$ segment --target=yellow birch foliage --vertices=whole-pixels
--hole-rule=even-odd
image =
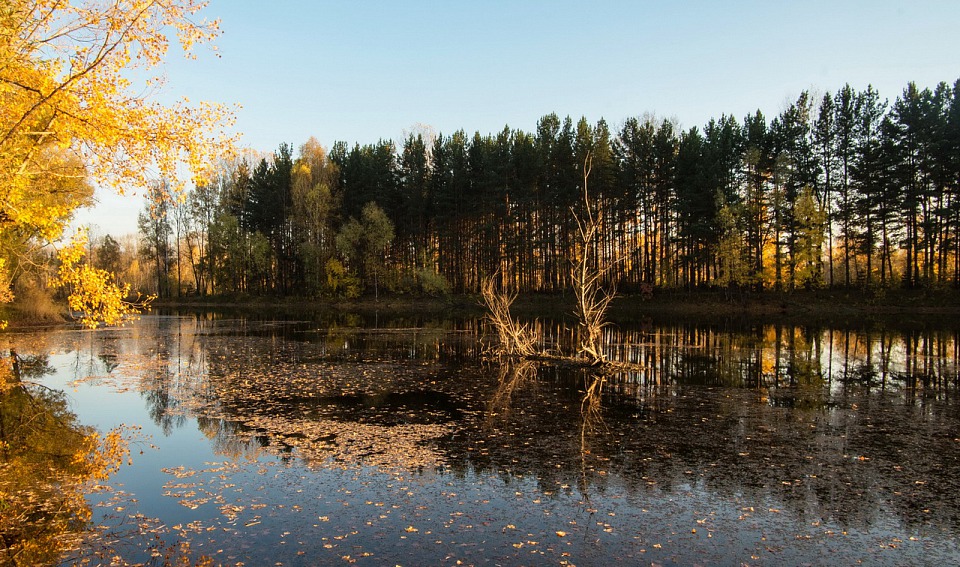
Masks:
[[[74,199],[56,203],[42,197],[48,185],[37,182],[60,174],[52,168],[50,147],[78,158],[92,183],[113,188],[120,193],[147,187],[151,180],[162,178],[170,182],[176,195],[189,183],[203,180],[219,156],[233,147],[235,140],[223,130],[233,122],[230,110],[219,103],[190,104],[186,99],[166,106],[150,98],[163,84],[159,71],[173,40],[189,58],[195,45],[213,40],[219,33],[218,22],[204,20],[198,15],[207,3],[194,0],[3,0],[0,4],[0,232],[26,230],[49,242],[60,237],[71,211],[79,204]],[[95,272],[83,272],[80,277],[92,276]]]
[[[71,244],[60,251],[59,258],[61,263],[58,273],[59,284],[68,288],[68,303],[72,312],[76,314],[82,324],[89,328],[95,328],[101,325],[118,325],[129,319],[133,318],[155,298],[150,296],[132,302],[127,300],[131,290],[129,284],[118,285],[114,283],[116,279],[113,273],[93,267],[83,262],[84,252],[87,241],[86,231],[81,230],[74,238]]]
[[[10,289],[10,284],[9,273],[6,267],[6,260],[0,256],[0,304],[12,302],[13,298],[13,295]],[[7,322],[0,319],[0,330],[4,330],[7,326]]]

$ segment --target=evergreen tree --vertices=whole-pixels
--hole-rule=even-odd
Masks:
[[[396,220],[397,239],[403,249],[410,251],[405,261],[420,269],[426,268],[428,264],[433,268],[433,252],[430,248],[430,225],[434,212],[432,208],[432,197],[430,191],[430,160],[424,138],[419,134],[410,134],[404,142],[399,161],[398,180],[402,202],[400,215]]]
[[[421,133],[407,136],[399,150],[389,141],[351,147],[338,141],[327,155],[316,140],[308,140],[294,161],[286,144],[267,159],[226,164],[218,178],[192,192],[184,234],[199,291],[290,294],[299,292],[353,294],[362,283],[373,289],[441,289],[448,279],[456,292],[476,292],[484,275],[499,274],[501,287],[525,291],[562,291],[570,285],[569,260],[576,253],[574,213],[582,214],[583,167],[588,155],[592,162],[589,199],[596,207],[600,237],[590,243],[590,260],[613,266],[606,276],[628,290],[643,286],[801,287],[902,282],[912,287],[960,280],[960,104],[956,99],[960,83],[921,90],[911,83],[889,110],[872,86],[860,93],[847,86],[814,102],[806,91],[769,122],[759,110],[740,122],[727,115],[679,133],[672,122],[649,117],[628,119],[614,135],[605,123],[543,115],[533,134],[507,128],[492,134],[458,132],[426,140]],[[396,235],[379,253],[380,264],[371,264],[355,245],[363,239],[365,206],[373,201]]]
[[[781,286],[785,283],[791,288],[796,285],[796,270],[799,262],[798,253],[799,223],[805,223],[803,231],[810,231],[809,218],[799,219],[795,210],[799,196],[805,189],[815,195],[819,167],[817,156],[813,149],[811,120],[812,102],[808,93],[805,91],[772,122],[770,131],[775,157],[775,175],[774,192],[777,206],[773,210],[774,228],[776,285]],[[783,249],[786,249],[788,274],[786,283],[782,275]],[[804,251],[804,263],[808,260],[811,251]]]
[[[751,267],[751,279],[758,289],[763,288],[764,249],[768,241],[770,227],[768,210],[769,198],[768,184],[772,177],[774,162],[770,138],[767,129],[767,123],[759,109],[755,114],[746,116],[743,126],[745,178],[745,189],[743,205],[744,223]]]
[[[681,244],[681,259],[686,282],[692,287],[701,284],[707,279],[706,268],[709,264],[711,250],[716,243],[717,229],[717,187],[711,185],[706,168],[706,143],[698,128],[694,127],[683,133],[680,138],[676,163],[676,203],[679,240]]]
[[[960,80],[956,80],[953,86],[946,118],[946,126],[944,130],[944,144],[943,153],[949,156],[946,161],[947,165],[946,184],[947,198],[946,211],[947,225],[951,228],[948,237],[948,244],[953,256],[953,287],[960,287]]]
[[[855,152],[851,167],[851,180],[855,185],[857,193],[854,199],[854,209],[858,232],[855,236],[858,251],[864,255],[866,265],[864,275],[867,284],[872,283],[875,269],[874,258],[879,245],[877,235],[883,226],[883,233],[887,235],[893,220],[890,216],[892,209],[888,200],[890,183],[896,184],[895,178],[884,178],[880,130],[886,107],[885,101],[880,101],[879,96],[873,88],[869,87],[859,95],[857,106],[859,110],[855,131]],[[884,242],[881,266],[889,253],[889,242]]]
[[[835,180],[838,167],[838,161],[836,151],[836,115],[834,99],[829,93],[825,93],[821,101],[818,111],[818,116],[813,127],[813,143],[819,159],[821,177],[817,185],[822,189],[817,193],[817,198],[824,213],[826,221],[827,267],[826,279],[832,286],[835,278],[834,269],[834,237],[833,233]]]
[[[624,274],[626,281],[637,283],[656,284],[656,263],[659,253],[655,246],[655,214],[653,185],[655,165],[654,141],[656,129],[652,119],[641,122],[635,118],[628,118],[614,143],[614,152],[619,164],[619,183],[621,190],[617,195],[619,205],[617,223],[621,228],[617,248],[628,255],[630,270]]]
[[[834,139],[835,147],[834,155],[838,161],[839,171],[839,200],[837,204],[837,216],[843,248],[843,261],[844,269],[842,284],[848,287],[851,283],[851,264],[853,245],[856,239],[854,224],[855,208],[855,198],[851,181],[853,163],[856,156],[855,135],[860,112],[859,103],[861,99],[848,83],[836,93],[834,101],[835,117],[833,122],[835,129]]]

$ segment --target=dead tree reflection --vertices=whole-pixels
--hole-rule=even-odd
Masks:
[[[507,361],[498,365],[498,385],[487,405],[487,426],[495,420],[509,420],[513,410],[513,396],[518,391],[536,382],[536,362],[520,359],[512,361]]]

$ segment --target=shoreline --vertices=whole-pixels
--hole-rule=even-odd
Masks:
[[[960,322],[960,290],[893,290],[872,294],[857,290],[826,290],[783,292],[747,292],[732,296],[722,291],[661,291],[649,297],[633,294],[618,295],[612,303],[607,317],[611,323],[670,320],[715,323],[733,320],[792,323],[802,325],[846,325],[867,323],[926,324],[952,325]],[[482,317],[486,311],[478,295],[463,294],[442,297],[405,295],[387,295],[379,298],[365,297],[349,301],[323,298],[213,297],[184,297],[155,301],[146,313],[188,311],[216,311],[256,313],[267,311],[277,315],[356,313],[360,314],[417,315],[456,318]],[[527,319],[545,318],[573,319],[573,293],[526,293],[518,296],[511,309],[515,316]],[[60,321],[50,319],[30,320],[14,307],[8,307],[0,317],[9,321],[9,329],[33,329],[72,323],[66,316]]]
[[[732,299],[723,292],[707,291],[663,291],[650,298],[635,294],[618,296],[611,304],[608,318],[612,323],[651,319],[709,320],[777,320],[819,323],[895,319],[905,321],[917,319],[942,319],[960,322],[960,290],[894,290],[872,295],[856,290],[815,290],[817,291],[744,293]],[[369,296],[350,301],[323,299],[285,298],[187,298],[154,302],[154,309],[169,310],[198,309],[256,311],[268,309],[283,312],[338,312],[435,315],[449,317],[483,317],[485,309],[479,296],[466,294],[442,297],[401,295],[381,296],[378,301]],[[518,296],[511,309],[516,316],[532,319],[542,317],[564,319],[573,317],[574,299],[572,293],[526,293]]]

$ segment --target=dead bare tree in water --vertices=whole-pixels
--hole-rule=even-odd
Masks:
[[[580,335],[579,340],[578,355],[595,365],[605,362],[602,346],[602,332],[607,323],[605,319],[608,308],[616,294],[602,289],[601,284],[604,277],[610,269],[610,265],[603,265],[597,253],[596,244],[599,228],[598,214],[594,212],[588,192],[588,180],[592,166],[592,157],[588,154],[584,162],[583,175],[583,187],[584,213],[582,217],[571,208],[572,213],[577,224],[579,235],[571,270],[571,279],[576,301],[575,313],[578,318]]]
[[[537,354],[536,346],[539,338],[534,328],[526,324],[519,323],[510,313],[510,307],[516,298],[518,293],[498,290],[495,282],[496,274],[484,279],[481,286],[481,294],[487,309],[486,318],[498,332],[499,343],[495,352],[498,356],[531,357]]]
[[[598,238],[600,230],[600,212],[596,211],[589,194],[588,182],[592,166],[592,158],[588,152],[583,168],[583,211],[581,215],[571,206],[571,212],[578,228],[578,239],[575,243],[571,265],[571,282],[576,303],[574,313],[578,319],[578,346],[574,357],[591,365],[609,364],[603,352],[603,330],[607,325],[606,314],[616,293],[603,289],[602,284],[613,265],[598,254]],[[517,322],[510,313],[510,306],[518,295],[497,288],[495,275],[482,280],[481,292],[487,311],[486,318],[497,331],[499,340],[495,353],[500,356],[519,357],[549,357],[537,351],[539,339],[533,327]]]
[[[579,322],[579,343],[577,355],[595,366],[607,363],[603,350],[603,328],[607,326],[606,315],[615,293],[603,289],[601,284],[612,266],[603,262],[597,251],[597,241],[600,228],[599,212],[594,210],[589,193],[588,182],[592,167],[592,157],[588,152],[583,167],[583,193],[584,211],[582,216],[571,208],[579,233],[571,269],[571,281],[576,301],[575,313]],[[589,382],[581,402],[581,452],[584,480],[586,480],[586,460],[588,453],[588,436],[603,426],[601,410],[601,394],[605,378],[602,372],[588,374]]]

